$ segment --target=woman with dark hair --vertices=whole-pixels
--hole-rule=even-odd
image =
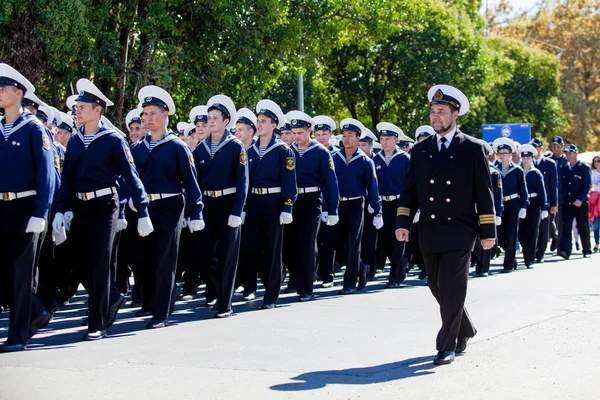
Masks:
[[[592,187],[590,192],[589,205],[590,203],[589,216],[594,237],[595,244],[593,248],[593,252],[598,252],[600,245],[600,156],[595,156],[592,161]]]

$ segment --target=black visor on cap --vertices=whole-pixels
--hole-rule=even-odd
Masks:
[[[380,132],[380,136],[391,136],[398,137],[399,135],[398,133],[393,131],[387,130],[381,130]]]
[[[246,117],[240,117],[237,122],[246,124],[253,128],[254,132],[258,131],[255,125],[251,120]]]
[[[373,142],[373,139],[369,137],[365,137],[358,140],[360,141],[358,142],[369,143]]]
[[[36,114],[36,117],[41,120],[43,120],[43,122],[47,122],[48,121],[48,117],[43,111],[39,110],[38,110]]]
[[[139,117],[133,117],[129,123],[128,127],[129,126],[131,126],[131,124],[136,123],[141,124],[142,122],[141,118]]]
[[[342,127],[342,131],[348,130],[353,131],[359,134],[363,133],[362,132],[361,128],[353,124],[346,124]]]
[[[281,136],[281,130],[278,128],[274,128],[273,133],[276,135]]]
[[[226,115],[224,116],[228,119],[231,119],[231,116],[228,109],[223,104],[219,103],[214,103],[208,108],[208,112],[209,111],[213,109],[216,109],[220,111]]]
[[[512,152],[512,147],[508,144],[503,144],[499,145],[497,149],[498,151],[501,150],[510,150],[508,151]]]
[[[563,144],[564,142],[563,138],[559,136],[557,136],[552,139],[552,143],[554,143]]]
[[[279,120],[275,113],[268,109],[261,109],[258,114],[262,114],[272,119],[277,125],[279,122]]]
[[[194,120],[194,124],[199,122],[203,122],[206,123],[207,121],[207,115],[196,115]]]
[[[311,126],[310,122],[298,119],[293,119],[291,122],[291,128],[307,128],[311,127]]]
[[[66,130],[70,132],[72,132],[72,130],[73,128],[66,123],[64,122],[62,122],[58,127],[58,128]]]
[[[533,157],[533,152],[522,152],[521,155],[521,157]]]
[[[27,106],[31,106],[37,109],[38,107],[39,109],[39,104],[30,99],[24,98],[22,100],[22,105],[23,107]]]
[[[0,86],[14,86],[26,93],[27,90],[26,87],[19,82],[11,78],[3,76],[0,76]]]
[[[291,124],[289,123],[285,123],[283,127],[282,126],[281,131],[290,131],[291,129]]]
[[[89,103],[93,103],[101,105],[103,108],[106,107],[106,102],[92,93],[81,91],[78,96],[76,100],[77,101],[79,101]]]
[[[423,131],[421,132],[417,135],[417,138],[424,137],[424,136],[427,137],[432,135],[428,132]]]
[[[142,106],[143,107],[149,106],[151,105],[158,106],[163,108],[167,111],[169,111],[169,109],[167,105],[164,101],[159,98],[150,96],[149,96],[144,99]]]
[[[330,126],[327,124],[318,124],[315,126],[315,130],[327,130],[331,131],[332,130]]]
[[[577,146],[573,144],[570,144],[566,146],[565,151],[568,152],[578,152],[578,150]]]
[[[455,98],[446,94],[443,93],[441,89],[438,89],[434,95],[431,101],[430,105],[437,104],[447,104],[452,106],[458,109],[459,111],[461,106],[459,101]]]
[[[543,144],[541,140],[537,138],[535,138],[531,140],[530,144],[535,147],[543,147]]]
[[[409,146],[410,144],[410,142],[406,141],[400,141],[399,144],[400,148],[401,147]]]

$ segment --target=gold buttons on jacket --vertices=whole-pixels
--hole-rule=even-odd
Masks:
[[[451,217],[446,218],[450,221],[451,219]]]
[[[430,201],[434,201],[434,198],[432,197],[429,198]]]
[[[451,201],[450,197],[449,199],[448,197],[446,200],[447,203],[450,203]]]
[[[431,217],[431,219],[435,219],[436,218],[434,214],[432,214]]]
[[[432,178],[430,181],[430,184],[434,184],[434,180]]]
[[[445,182],[447,183],[445,184],[450,185],[451,183],[451,181],[449,180]]]

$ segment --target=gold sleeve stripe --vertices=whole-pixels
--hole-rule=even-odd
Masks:
[[[406,207],[399,207],[397,210],[397,216],[410,216],[410,209]]]
[[[479,216],[479,220],[480,224],[494,224],[495,222],[495,215],[493,214],[484,214]]]

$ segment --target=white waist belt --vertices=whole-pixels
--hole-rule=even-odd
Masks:
[[[157,200],[169,198],[181,195],[181,193],[158,193],[154,194],[148,194],[148,197],[151,202]]]
[[[207,190],[203,191],[203,195],[208,196],[212,198],[215,198],[227,195],[236,193],[237,189],[234,187],[230,188],[229,188],[221,190]]]
[[[269,188],[252,188],[252,192],[253,194],[262,195],[270,194],[281,193],[281,187],[273,187]]]
[[[538,196],[539,195],[535,192],[531,193],[529,193],[529,197],[533,198]]]
[[[384,201],[394,201],[400,198],[400,195],[393,195],[391,196],[380,196],[383,202]]]
[[[17,199],[33,196],[37,194],[36,190],[28,190],[30,191],[16,192],[4,192],[0,193],[0,200],[5,201],[11,201]]]
[[[364,197],[362,196],[359,196],[355,197],[349,197],[351,198],[345,197],[340,197],[339,200],[342,201],[349,201],[354,200],[361,199]]]
[[[298,194],[312,193],[319,192],[321,189],[318,187],[306,187],[304,188],[297,188]]]
[[[503,199],[503,201],[506,201],[510,200],[521,197],[516,193],[508,196],[504,196]]]
[[[110,188],[106,188],[90,192],[81,193],[77,193],[76,196],[79,199],[83,201],[87,201],[96,198],[116,193],[117,191],[116,187],[108,187]]]

